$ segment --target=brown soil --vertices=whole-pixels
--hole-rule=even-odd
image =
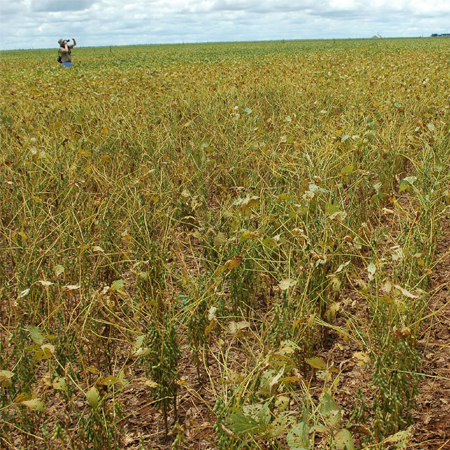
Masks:
[[[429,305],[429,316],[423,337],[420,343],[423,361],[423,370],[424,378],[420,385],[420,394],[417,400],[417,406],[414,416],[415,421],[413,442],[411,448],[419,448],[423,450],[450,450],[450,215],[442,223],[442,235],[438,244],[437,262],[439,261],[434,271],[431,288],[432,295]]]

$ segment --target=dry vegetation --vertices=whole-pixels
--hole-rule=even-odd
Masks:
[[[448,305],[448,299],[430,282],[449,253],[438,245],[450,201],[450,47],[442,40],[415,40],[283,42],[75,49],[73,69],[58,68],[56,51],[2,52],[0,188],[0,446],[12,449],[307,449],[404,448],[426,439],[426,422],[418,435],[414,430],[415,400],[427,375],[438,383],[446,376],[426,374],[421,361],[433,358],[424,338]],[[440,434],[429,448],[444,448],[450,442]],[[439,303],[429,301],[438,290]]]

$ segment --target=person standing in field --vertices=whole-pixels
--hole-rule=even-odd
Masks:
[[[72,61],[71,50],[77,45],[76,42],[75,38],[72,38],[73,44],[69,45],[67,40],[60,38],[58,42],[60,46],[58,52],[61,59],[62,66],[65,67],[72,67]]]

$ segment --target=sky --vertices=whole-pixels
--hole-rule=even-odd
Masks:
[[[0,0],[0,50],[58,47],[58,39],[75,37],[79,46],[94,46],[206,42],[344,38],[369,38],[378,33],[383,37],[404,37],[429,36],[433,33],[450,33],[450,0],[122,0]]]

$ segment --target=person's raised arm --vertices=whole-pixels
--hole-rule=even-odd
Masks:
[[[75,38],[72,38],[73,44],[73,46],[76,46],[77,44]]]

